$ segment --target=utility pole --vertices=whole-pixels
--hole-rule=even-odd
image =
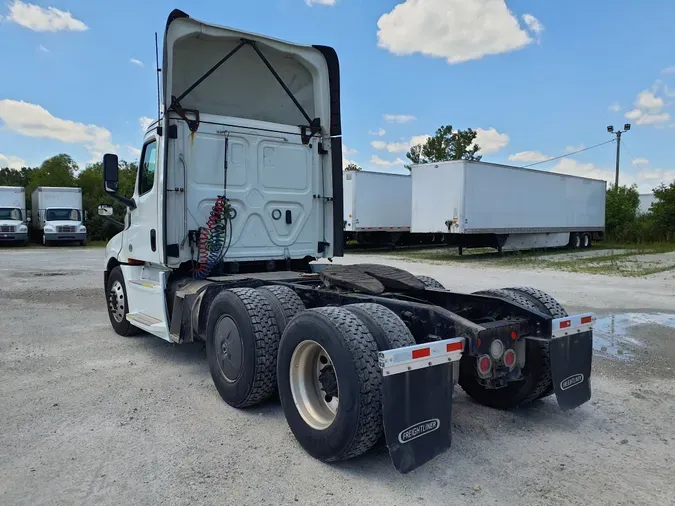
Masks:
[[[620,159],[620,149],[621,135],[626,132],[630,130],[631,126],[630,124],[626,123],[623,130],[614,131],[613,125],[607,126],[607,131],[608,133],[616,135],[617,139],[616,162],[615,185],[615,190],[618,191],[619,183]]]

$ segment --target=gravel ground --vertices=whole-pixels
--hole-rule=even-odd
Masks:
[[[388,263],[434,277],[456,291],[529,284],[550,292],[571,310],[594,310],[604,319],[598,330],[598,355],[594,363],[593,400],[571,413],[563,413],[550,398],[522,411],[500,412],[474,404],[457,388],[453,410],[453,446],[448,452],[408,475],[399,475],[389,463],[386,448],[380,447],[358,459],[330,466],[311,459],[296,443],[285,422],[277,400],[249,410],[234,410],[221,401],[210,379],[203,345],[173,346],[149,335],[123,339],[112,332],[105,312],[102,288],[102,249],[38,248],[26,250],[0,249],[0,372],[0,504],[338,504],[554,504],[675,504],[675,378],[675,277],[671,272],[639,279],[596,276],[552,271],[481,267],[478,263],[440,266],[360,255],[339,260]],[[615,344],[625,347],[625,353],[611,353]]]

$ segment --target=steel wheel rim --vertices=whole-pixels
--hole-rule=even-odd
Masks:
[[[589,237],[586,235],[584,235],[583,241],[583,245],[585,248],[588,247],[589,243]]]
[[[223,315],[216,323],[214,331],[214,344],[215,352],[220,370],[224,378],[231,383],[235,382],[240,376],[243,362],[243,345],[239,329],[233,319],[229,316]]]
[[[336,417],[339,403],[339,382],[330,356],[323,347],[313,340],[305,340],[296,347],[291,358],[290,369],[290,386],[294,402],[299,413],[305,422],[311,427],[317,430],[325,430],[333,423]],[[336,383],[327,387],[326,383],[332,383],[331,373]]]
[[[124,319],[125,307],[125,298],[122,284],[115,279],[109,292],[109,310],[114,319],[117,323],[121,323]]]
[[[581,239],[579,235],[575,236],[575,245],[577,248],[581,246]]]

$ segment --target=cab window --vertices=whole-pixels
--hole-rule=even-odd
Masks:
[[[154,183],[157,153],[157,145],[156,141],[152,141],[144,146],[139,169],[139,195],[142,195],[150,191],[153,187]]]

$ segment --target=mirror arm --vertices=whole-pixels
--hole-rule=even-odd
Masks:
[[[107,216],[101,216],[104,220],[105,221],[112,224],[120,229],[124,229],[126,227],[123,223],[111,218]]]
[[[108,195],[113,198],[121,202],[122,203],[131,210],[132,210],[136,209],[137,205],[133,198],[127,198],[115,192],[108,192]]]

